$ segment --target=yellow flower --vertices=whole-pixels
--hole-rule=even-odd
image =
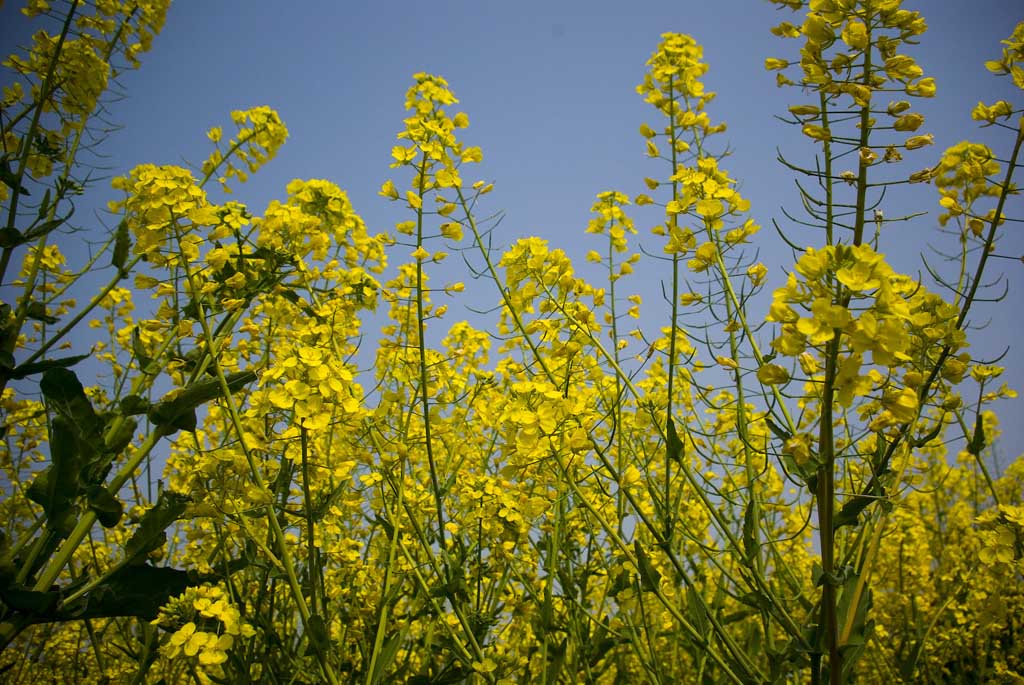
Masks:
[[[696,204],[696,211],[698,214],[707,218],[714,218],[720,216],[724,211],[724,207],[721,201],[717,199],[701,199]]]
[[[1005,100],[1000,100],[989,106],[980,101],[972,111],[972,119],[979,121],[984,121],[990,124],[994,124],[997,118],[1007,118],[1013,113],[1013,108],[1011,104]]]
[[[798,359],[801,369],[806,375],[811,376],[818,372],[820,368],[818,361],[810,353],[804,352],[799,355]]]
[[[914,420],[917,416],[919,405],[917,392],[910,388],[904,388],[898,392],[888,393],[883,399],[883,404],[889,413],[891,413],[896,422],[901,423],[908,423]]]
[[[789,372],[783,367],[779,365],[769,363],[761,366],[758,370],[756,375],[759,380],[766,385],[774,385],[783,384],[789,381],[790,377]]]
[[[737,370],[739,367],[738,363],[733,359],[728,357],[721,356],[717,356],[716,361],[722,366],[727,369],[733,370]]]
[[[986,531],[982,534],[985,545],[979,551],[979,558],[982,563],[990,566],[998,564],[1011,564],[1015,558],[1016,535],[1008,526],[1000,526],[996,531]]]
[[[415,158],[417,154],[417,149],[414,147],[408,147],[396,145],[392,149],[392,157],[397,161],[391,166],[397,166],[411,163]]]
[[[680,295],[680,303],[684,306],[688,306],[692,304],[698,303],[703,301],[703,296],[696,293],[688,292]]]
[[[914,136],[908,139],[905,143],[906,149],[911,150],[934,144],[934,134],[926,134],[924,135]]]
[[[783,453],[792,457],[798,465],[804,465],[810,460],[811,456],[810,446],[811,442],[811,437],[804,433],[800,433],[785,441],[783,448]]]
[[[901,116],[894,121],[893,128],[898,131],[905,131],[910,132],[915,131],[924,123],[924,116],[918,113],[910,113]]]
[[[852,18],[847,24],[841,34],[841,39],[850,47],[857,50],[864,50],[868,45],[868,38],[867,26],[862,22]]]
[[[399,197],[399,193],[392,180],[389,179],[383,183],[378,194],[393,200],[397,200]]]
[[[447,222],[442,224],[440,228],[441,234],[448,239],[456,241],[461,241],[463,237],[463,230],[462,225],[456,222]]]
[[[831,141],[831,134],[828,128],[810,124],[805,124],[802,129],[804,134],[813,139],[823,141]]]
[[[826,18],[820,14],[812,12],[808,14],[801,30],[811,43],[820,45],[833,39],[834,33],[832,27]]]
[[[820,108],[813,105],[808,105],[799,105],[791,106],[787,109],[796,116],[816,116],[820,114]]]
[[[910,94],[928,98],[933,97],[936,93],[936,86],[934,78],[929,77],[921,79],[915,84],[908,84],[906,87],[906,92]]]
[[[696,272],[702,272],[706,270],[715,263],[718,252],[717,248],[714,243],[706,242],[697,248],[693,259],[688,262],[689,268]]]
[[[215,270],[220,270],[228,260],[229,256],[228,251],[223,248],[218,247],[209,251],[206,256],[206,261],[209,266]]]
[[[796,263],[794,267],[796,271],[810,281],[815,281],[821,279],[827,271],[833,252],[831,248],[826,248],[819,250],[809,247]]]
[[[835,329],[843,328],[852,321],[852,316],[846,308],[840,305],[833,304],[829,298],[821,297],[815,299],[812,305],[812,318],[801,317],[796,325],[798,332],[807,337],[811,344],[816,345],[827,342],[835,336]]]
[[[437,171],[435,178],[438,186],[442,188],[461,187],[462,183],[461,179],[458,173],[455,169],[444,168]]]
[[[746,273],[754,286],[760,286],[764,281],[767,275],[768,271],[767,267],[762,262],[749,266]]]

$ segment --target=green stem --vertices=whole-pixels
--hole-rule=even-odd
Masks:
[[[425,448],[435,504],[440,549],[447,577],[448,571],[444,512],[442,495],[433,448],[426,352],[423,274],[422,259],[416,258],[416,274],[417,342],[419,359],[420,401],[422,405]],[[421,202],[425,190],[428,159],[425,152],[421,159],[417,189]],[[417,250],[423,249],[423,211],[421,207],[416,210],[417,220]]]
[[[254,484],[262,492],[268,492],[267,487],[246,439],[246,433],[233,395],[219,360],[221,339],[214,334],[209,321],[199,285],[187,259],[182,259],[183,264],[198,314],[197,318],[202,328],[208,351],[209,359],[221,388],[222,398],[227,409],[231,425],[238,439],[238,444],[244,455]],[[294,562],[283,529],[272,507],[267,510],[266,519],[278,549],[280,563],[286,575],[289,587],[304,626],[307,630],[312,614],[305,600],[297,575]],[[313,649],[324,677],[332,685],[336,685],[339,681],[322,649]],[[179,233],[179,250],[181,237]]]

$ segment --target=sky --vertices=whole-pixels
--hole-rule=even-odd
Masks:
[[[276,158],[234,194],[257,214],[295,178],[325,178],[342,186],[372,231],[386,231],[406,216],[376,193],[389,176],[390,150],[402,125],[404,95],[414,73],[424,71],[445,76],[471,121],[461,140],[483,148],[484,162],[473,174],[496,184],[482,211],[505,213],[494,239],[500,249],[520,237],[537,235],[566,250],[582,271],[585,252],[605,244],[583,233],[596,194],[604,190],[644,193],[643,177],[662,175],[663,167],[645,156],[639,125],[661,123],[635,90],[662,32],[688,32],[704,47],[707,88],[719,94],[709,108],[712,121],[727,121],[729,129],[720,139],[732,153],[721,165],[739,180],[754,219],[765,228],[755,242],[770,270],[769,284],[781,284],[792,259],[770,227],[774,218],[797,243],[820,244],[819,236],[796,232],[781,211],[801,214],[793,177],[776,162],[777,153],[810,165],[814,149],[795,127],[775,119],[790,105],[808,101],[796,88],[777,89],[773,73],[764,71],[765,56],[795,59],[799,43],[775,38],[767,29],[782,20],[801,21],[764,0],[614,2],[597,0],[492,2],[368,2],[221,0],[175,0],[152,51],[142,57],[143,67],[120,78],[126,97],[110,106],[110,118],[122,127],[105,145],[110,175],[124,173],[139,163],[196,164],[210,153],[205,131],[220,124],[230,131],[230,111],[264,104],[277,109],[291,134]],[[969,110],[980,100],[1023,99],[1007,78],[990,76],[982,62],[999,57],[999,43],[1024,16],[1024,8],[1014,0],[908,0],[903,6],[922,11],[930,28],[912,54],[939,86],[934,101],[914,101],[937,145],[908,155],[907,173],[935,164],[943,148],[967,138],[988,142],[1006,156],[1013,140],[976,127]],[[887,216],[925,209],[929,214],[886,229],[884,250],[899,269],[925,274],[919,254],[931,243],[949,245],[949,236],[937,232],[937,196],[933,186],[900,187],[882,203]],[[1004,273],[1009,291],[1005,302],[980,308],[971,320],[989,325],[972,338],[977,355],[994,358],[1024,333],[1016,308],[1024,295],[1024,271],[1019,261],[997,260],[993,273]],[[645,319],[651,328],[665,321],[659,283],[665,272],[652,267],[639,272],[633,286],[645,295]],[[16,13],[21,3],[9,0],[0,9],[0,44],[5,54],[28,37],[31,25]],[[1008,452],[1024,441],[1020,404],[1000,405]],[[1010,385],[1024,391],[1024,347],[1015,346],[1004,360]],[[641,241],[657,253],[661,246],[648,230],[659,220],[655,214],[636,211]],[[1020,225],[1010,225],[998,253],[1024,256]],[[90,195],[98,209],[115,195],[102,183]],[[495,302],[492,290],[474,289],[475,305]],[[475,316],[455,303],[448,322]],[[81,223],[111,221],[79,211]]]

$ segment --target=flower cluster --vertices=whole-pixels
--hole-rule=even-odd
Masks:
[[[188,169],[172,165],[162,166],[146,164],[134,168],[128,176],[115,178],[112,183],[114,188],[125,192],[126,199],[111,203],[109,208],[112,212],[123,213],[135,239],[133,247],[135,254],[142,255],[155,264],[168,263],[174,258],[168,255],[176,246],[176,237],[183,236],[195,227],[194,219],[201,221],[206,217],[199,212],[208,208],[205,191],[199,186]]]
[[[206,178],[219,174],[218,181],[225,192],[231,193],[229,182],[233,178],[242,183],[246,182],[249,176],[274,157],[287,138],[288,132],[275,110],[265,105],[247,110],[236,110],[231,113],[231,119],[238,129],[237,136],[227,141],[227,152],[221,151],[222,129],[217,126],[208,132],[208,138],[218,147],[202,165],[202,171]]]
[[[191,664],[203,683],[212,683],[222,676],[221,665],[227,661],[229,652],[234,648],[237,641],[252,637],[257,632],[250,624],[242,619],[240,611],[221,588],[214,586],[189,587],[184,593],[172,599],[161,609],[160,614],[153,624],[173,631],[170,637],[161,647],[161,655],[179,667],[185,662]]]
[[[0,309],[5,345],[0,376],[14,383],[0,394],[0,520],[0,642],[0,671],[24,682],[76,677],[83,682],[521,682],[762,682],[847,677],[870,681],[1019,680],[1023,671],[1020,576],[1024,567],[1024,458],[996,469],[997,419],[986,405],[1015,396],[996,365],[979,363],[967,353],[966,315],[976,295],[957,282],[951,303],[893,267],[863,228],[876,186],[872,168],[931,141],[923,134],[878,150],[868,143],[875,130],[916,133],[924,120],[901,101],[875,107],[881,90],[928,96],[935,86],[897,47],[921,35],[924,21],[894,0],[779,0],[809,13],[801,23],[776,26],[779,34],[803,39],[801,83],[824,97],[790,110],[827,162],[812,174],[823,188],[820,241],[801,249],[781,284],[757,256],[748,203],[708,142],[725,127],[711,122],[701,48],[690,36],[664,34],[639,90],[663,124],[639,128],[649,155],[662,167],[633,200],[616,190],[598,194],[585,230],[600,242],[587,256],[607,280],[587,280],[567,253],[534,236],[511,241],[499,258],[488,249],[475,206],[491,186],[462,178],[481,153],[456,136],[469,122],[443,78],[417,73],[405,101],[408,117],[391,154],[399,179],[384,182],[379,193],[406,213],[391,235],[371,235],[343,189],[325,179],[293,180],[260,216],[238,202],[211,202],[213,182],[241,182],[272,158],[288,131],[267,107],[232,114],[238,135],[208,132],[216,148],[197,179],[185,167],[144,165],[114,183],[124,192],[108,282],[86,307],[103,342],[92,351],[103,385],[85,388],[56,349],[53,319],[69,312],[80,280],[59,249],[43,242],[29,250],[16,284],[35,297]],[[974,202],[1013,194],[990,179],[1002,168],[987,148],[962,143],[931,171],[950,216],[984,219]],[[465,292],[462,281],[435,283],[448,249],[459,251],[491,291],[492,326],[447,321],[445,298]],[[641,319],[641,297],[621,290],[642,267],[647,277],[664,268],[666,314],[651,327],[620,333],[620,322]],[[636,245],[631,205],[652,207],[656,247]],[[385,302],[375,349],[361,350],[378,303]],[[775,288],[765,324],[752,314],[767,284]],[[976,405],[968,408],[954,387],[966,379],[978,386]],[[1019,35],[998,66],[1016,77]],[[857,106],[850,138],[832,114]],[[97,0],[96,32],[119,4]],[[145,597],[145,606],[118,606],[124,589]],[[20,386],[42,371],[41,400]],[[858,173],[831,170],[843,158],[859,160]],[[61,501],[60,480],[74,483],[75,502]],[[632,338],[647,353],[620,355]],[[386,251],[401,261],[385,279]],[[834,193],[863,190],[849,206]],[[130,588],[137,577],[172,580]],[[44,0],[32,0],[30,12],[50,12]],[[1001,123],[1003,107],[982,111]]]

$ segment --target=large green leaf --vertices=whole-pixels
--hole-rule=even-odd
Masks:
[[[667,455],[670,460],[678,463],[682,462],[682,458],[684,446],[677,433],[673,419],[669,417],[666,424],[666,441]]]
[[[112,255],[112,264],[118,271],[121,278],[125,278],[129,275],[125,269],[131,246],[131,241],[128,224],[126,220],[122,220],[119,224],[115,234],[115,240]]]
[[[117,525],[123,514],[124,508],[122,503],[102,485],[94,485],[87,491],[87,498],[90,509],[96,513],[97,519],[104,528],[111,528]]]
[[[638,569],[641,581],[641,586],[643,590],[650,591],[656,591],[660,586],[661,574],[655,569],[642,545],[639,540],[634,540],[634,549],[637,557]]]
[[[186,495],[182,495],[166,491],[162,491],[159,496],[156,505],[147,511],[143,515],[135,532],[126,544],[126,556],[132,563],[142,563],[149,552],[162,546],[166,541],[166,529],[173,523],[181,517],[191,499]]]
[[[85,393],[81,383],[74,372],[66,368],[59,367],[47,369],[40,380],[40,388],[50,408],[73,422],[82,434],[98,434],[102,427],[101,422]]]
[[[79,493],[82,464],[77,437],[72,423],[66,416],[58,415],[52,419],[50,427],[50,450],[51,464],[36,476],[26,493],[28,498],[42,506],[49,528],[63,534],[69,533],[74,524],[75,515],[74,502]]]
[[[197,381],[169,398],[160,401],[151,407],[147,416],[156,426],[187,430],[194,430],[196,423],[194,410],[205,403],[222,396],[219,379]],[[228,388],[233,394],[256,380],[256,374],[251,371],[241,371],[227,374],[226,379]]]
[[[67,368],[93,356],[90,354],[84,354],[56,359],[44,360],[20,365],[5,373],[7,379],[19,380],[38,373],[43,373],[51,369],[58,368]]]

